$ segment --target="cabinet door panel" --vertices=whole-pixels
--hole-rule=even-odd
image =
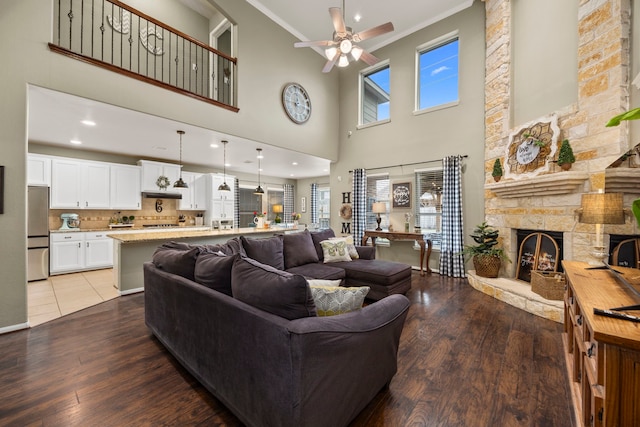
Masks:
[[[50,201],[51,208],[80,208],[81,189],[82,177],[80,164],[76,161],[58,160],[53,160],[52,165],[51,202]]]
[[[51,245],[50,256],[51,256],[50,269],[51,273],[76,271],[84,268],[84,250],[82,247],[83,241],[79,240],[64,242],[56,242]]]
[[[113,240],[110,238],[102,238],[104,239],[86,240],[85,243],[85,265],[87,268],[108,267],[113,266]]]
[[[83,165],[83,176],[84,189],[83,187],[84,205],[80,207],[91,209],[106,209],[110,208],[110,166],[107,164],[92,164]]]
[[[117,165],[111,166],[111,198],[111,209],[132,209],[136,210],[141,209],[141,171],[139,167],[135,166]]]

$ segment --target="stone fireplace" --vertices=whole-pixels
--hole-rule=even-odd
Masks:
[[[629,34],[631,5],[629,0],[596,1],[588,0],[580,2],[578,21],[578,89],[576,102],[529,123],[515,124],[512,117],[513,106],[516,101],[513,97],[512,58],[514,54],[510,45],[512,1],[506,0],[486,0],[485,141],[485,221],[499,230],[501,242],[512,262],[503,264],[499,279],[481,279],[470,271],[469,280],[475,288],[511,303],[536,314],[562,322],[561,309],[563,303],[541,301],[530,291],[528,283],[517,280],[518,230],[560,233],[562,237],[562,259],[588,261],[595,241],[595,225],[579,223],[576,211],[580,206],[582,194],[600,190],[623,193],[625,209],[640,196],[640,160],[637,153],[621,167],[609,167],[632,147],[628,133],[628,122],[616,127],[604,127],[608,119],[629,108],[630,59]],[[609,235],[637,235],[638,231],[635,220],[627,219],[625,224],[603,226],[605,246],[609,249]],[[562,170],[556,163],[560,144],[565,138],[570,141],[576,160],[569,171]],[[498,183],[493,181],[492,171],[495,160],[500,159],[507,172]],[[531,150],[531,136],[539,146]]]

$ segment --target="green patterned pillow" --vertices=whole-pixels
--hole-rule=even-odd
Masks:
[[[351,235],[347,235],[349,236],[339,237],[333,237],[328,239],[331,240],[336,241],[340,240],[344,240],[345,241],[347,245],[347,249],[352,260],[354,259],[358,259],[359,258],[359,254],[354,244],[353,236]]]
[[[324,263],[339,262],[352,260],[349,254],[347,244],[345,240],[327,240],[320,242],[323,251]]]
[[[361,309],[365,298],[370,289],[368,286],[360,287],[348,287],[317,285],[313,285],[314,280],[309,280],[309,284],[316,309],[317,316],[330,316],[345,313],[356,310]]]

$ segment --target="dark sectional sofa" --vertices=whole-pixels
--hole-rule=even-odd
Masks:
[[[222,245],[193,246],[179,243],[165,245],[157,250],[152,262],[144,263],[145,321],[155,336],[185,368],[244,423],[250,426],[346,426],[393,377],[397,369],[397,354],[400,337],[409,306],[406,296],[394,294],[354,311],[330,317],[316,317],[307,279],[303,276],[270,266],[247,256],[254,251],[273,254],[267,246],[292,243],[284,236],[253,241],[234,239]],[[325,270],[316,262],[307,272],[322,272],[325,278],[333,275],[340,279],[339,267]],[[283,251],[283,262],[303,259],[310,254]],[[356,270],[350,275],[346,268],[343,272],[347,286],[359,281]]]

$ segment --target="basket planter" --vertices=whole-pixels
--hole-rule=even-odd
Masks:
[[[483,277],[490,278],[494,278],[498,277],[499,272],[501,265],[501,261],[500,257],[496,256],[482,255],[475,255],[473,258],[473,262],[475,269],[477,275]]]
[[[563,300],[565,291],[566,281],[564,273],[558,272],[531,271],[531,288],[533,292],[549,300]]]

